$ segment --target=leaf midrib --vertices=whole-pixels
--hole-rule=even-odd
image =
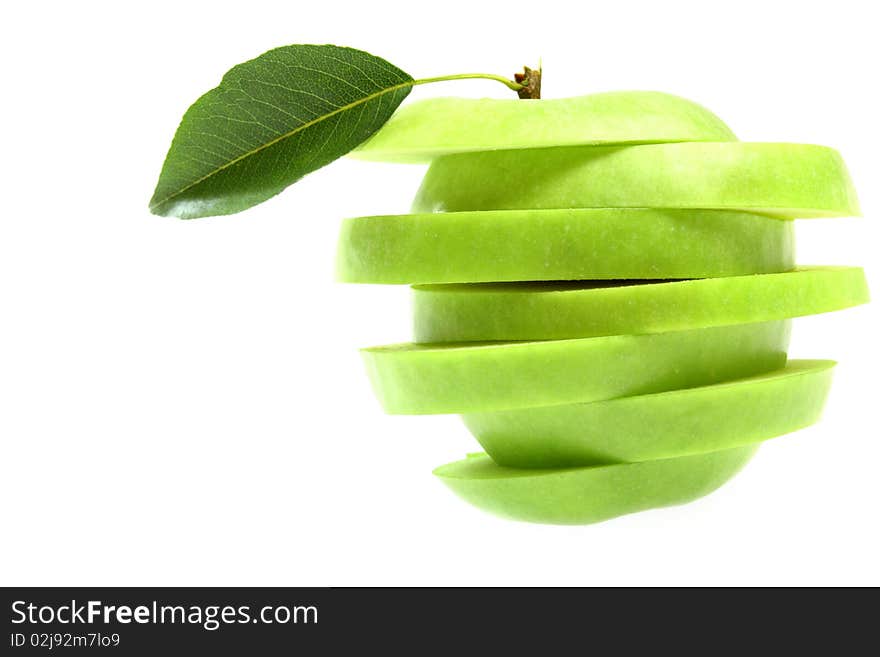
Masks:
[[[347,104],[317,118],[311,120],[273,139],[234,158],[158,201],[150,203],[150,210],[156,209],[222,171],[249,157],[286,139],[291,137],[299,132],[341,113],[386,94],[416,84],[417,80],[411,80],[388,87]]]

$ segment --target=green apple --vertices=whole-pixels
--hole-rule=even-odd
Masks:
[[[415,284],[415,342],[361,350],[374,390],[386,412],[400,414],[459,413],[488,453],[437,468],[434,473],[458,495],[480,508],[509,518],[544,523],[581,524],[696,499],[728,481],[752,456],[761,442],[816,422],[830,386],[833,361],[786,361],[792,317],[836,310],[868,301],[864,271],[854,267],[794,267],[793,218],[858,215],[860,207],[846,167],[836,150],[811,144],[741,143],[717,116],[682,98],[651,92],[619,92],[552,101],[435,99],[404,107],[352,156],[379,161],[431,163],[409,215],[358,217],[344,222],[337,255],[337,277],[346,282]]]
[[[661,333],[533,342],[469,343],[439,345],[399,344],[361,350],[375,392],[386,412],[396,414],[470,413],[595,401],[715,383],[777,369],[784,365],[790,332],[790,320]]]
[[[443,154],[506,149],[542,148],[556,146],[698,141],[731,141],[737,139],[727,126],[709,110],[691,101],[666,93],[646,91],[624,91],[600,93],[572,98],[527,101],[507,99],[432,98],[406,105],[397,111],[385,126],[350,155],[364,160],[421,163]]]
[[[855,267],[804,267],[792,272],[651,283],[636,281],[472,284],[468,285],[422,285],[414,287],[414,342],[463,342],[477,340],[542,340],[660,332],[783,319],[833,311],[868,302],[869,294],[863,269]]]
[[[661,144],[621,147],[574,147],[456,154],[438,158],[431,164],[413,203],[412,213],[457,211],[608,207],[703,208],[751,211],[787,218],[845,216],[860,214],[856,194],[843,160],[834,149],[816,145],[730,142]]]
[[[740,447],[799,430],[818,421],[830,387],[834,361],[793,360],[779,370],[747,378],[712,385],[589,403],[464,415],[465,423],[494,461],[504,466],[526,468],[563,467],[663,459]]]
[[[757,449],[756,445],[670,459],[600,466],[556,469],[517,469],[500,466],[484,455],[477,455],[436,468],[433,473],[457,495],[480,509],[509,519],[552,524],[588,524],[643,510],[686,503],[711,493],[735,475],[748,461]]]
[[[788,271],[794,267],[794,230],[791,222],[743,212],[702,210],[642,209],[514,210],[364,217],[346,220],[341,227],[337,259],[337,277],[342,281],[364,283],[440,283],[539,280],[702,278]]]

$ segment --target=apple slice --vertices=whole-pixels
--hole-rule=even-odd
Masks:
[[[476,455],[436,468],[433,473],[458,496],[482,510],[510,519],[549,524],[588,524],[643,510],[686,503],[711,493],[730,479],[744,466],[757,450],[757,445],[669,459],[625,464],[559,469],[514,469],[498,465],[485,455]]]
[[[665,282],[616,281],[608,282],[505,283],[461,285],[422,285],[414,287],[414,341],[427,343],[496,340],[544,340],[660,332],[783,319],[833,311],[869,302],[869,293],[863,270],[857,267],[801,267],[794,272]]]
[[[383,128],[350,155],[356,158],[376,161],[422,163],[443,154],[492,150],[538,148],[557,146],[692,141],[731,141],[737,138],[716,115],[694,102],[666,93],[647,91],[622,91],[601,93],[571,98],[531,101],[505,99],[433,98],[406,105],[397,111]]]
[[[804,428],[818,421],[830,387],[834,360],[792,360],[782,369],[748,378],[706,386],[590,403],[464,415],[464,422],[492,458],[501,465],[524,468],[564,467],[662,459],[733,448],[759,442]]]
[[[741,378],[783,367],[790,333],[790,320],[634,336],[619,336],[534,342],[478,343],[435,345],[402,344],[363,349],[362,353],[374,391],[386,412],[394,414],[431,414],[480,412],[595,401],[703,385]]]
[[[340,231],[336,271],[340,281],[364,283],[439,283],[538,280],[698,278],[787,271],[794,267],[794,235],[792,222],[742,212],[659,209],[584,209],[576,210],[526,210],[362,217],[345,220]]]
[[[624,147],[576,147],[473,153],[444,156],[432,162],[413,203],[412,212],[610,207],[701,208],[731,209],[764,213],[786,218],[859,215],[857,197],[845,165],[837,151],[828,147],[802,144],[729,142],[661,144]]]

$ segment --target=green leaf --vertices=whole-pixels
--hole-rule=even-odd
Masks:
[[[379,129],[407,96],[414,82],[411,76],[382,59],[359,50],[329,45],[292,45],[271,50],[228,71],[218,87],[207,92],[187,110],[174,137],[149,205],[154,214],[189,218],[236,213],[266,200],[307,174],[348,153]]]

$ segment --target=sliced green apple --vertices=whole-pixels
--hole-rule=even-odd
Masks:
[[[571,98],[530,101],[506,99],[433,98],[406,105],[398,110],[381,130],[350,155],[360,159],[379,161],[420,163],[444,154],[492,150],[538,148],[557,146],[692,141],[731,141],[737,139],[727,126],[713,113],[692,101],[666,93],[646,91],[625,91],[601,93]]]
[[[459,211],[607,207],[702,208],[731,209],[764,213],[785,218],[847,216],[860,214],[857,197],[844,162],[838,152],[828,147],[802,144],[722,142],[661,144],[620,147],[574,147],[456,154],[438,158],[431,164],[413,203],[412,212],[448,212]]]
[[[465,415],[464,422],[494,461],[502,465],[523,468],[565,467],[662,459],[734,448],[759,442],[807,427],[818,420],[829,390],[834,362],[826,360],[793,360],[782,369],[743,379],[706,386],[590,403]]]
[[[793,272],[665,282],[625,281],[603,282],[504,283],[460,285],[423,285],[414,287],[414,342],[463,342],[481,340],[540,340],[650,333],[783,319],[833,311],[869,302],[869,293],[863,270],[857,267],[802,267]]]
[[[365,283],[441,283],[540,280],[701,278],[787,271],[794,267],[794,235],[792,223],[754,214],[728,211],[657,209],[633,209],[523,210],[361,217],[345,220],[340,231],[336,274],[341,281]]]
[[[386,412],[396,414],[470,413],[595,401],[715,383],[778,369],[784,365],[790,332],[790,320],[664,333],[534,342],[478,343],[435,345],[402,344],[364,349],[362,353],[375,393]]]
[[[589,524],[648,509],[686,503],[711,493],[730,479],[744,466],[757,450],[756,445],[670,459],[634,463],[559,469],[517,469],[500,466],[485,455],[472,456],[437,468],[433,473],[462,499],[485,511],[510,519],[549,524]]]

